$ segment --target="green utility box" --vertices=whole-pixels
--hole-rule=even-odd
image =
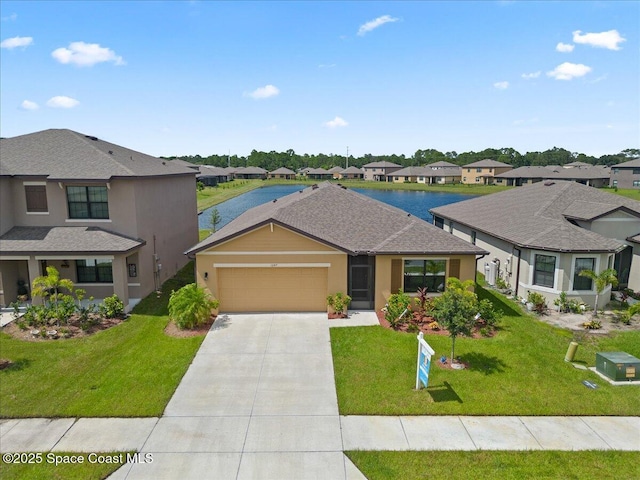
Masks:
[[[615,381],[625,381],[640,380],[640,359],[637,358],[625,352],[601,352],[596,354],[596,371]]]

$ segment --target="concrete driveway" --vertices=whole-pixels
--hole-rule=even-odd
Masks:
[[[125,465],[110,478],[119,479],[239,479],[361,479],[365,478],[344,455],[326,314],[250,314],[244,315],[221,315],[210,331],[164,412],[141,450],[153,454],[153,463]]]

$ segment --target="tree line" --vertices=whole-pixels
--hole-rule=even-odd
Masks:
[[[562,165],[577,161],[595,165],[613,165],[640,157],[640,149],[626,149],[617,154],[598,157],[589,156],[582,153],[572,152],[562,148],[555,147],[543,152],[529,152],[522,154],[512,148],[494,149],[490,148],[477,152],[458,153],[454,151],[444,153],[434,149],[418,150],[411,156],[399,155],[377,155],[367,154],[357,157],[350,155],[348,161],[349,166],[361,167],[369,162],[386,161],[405,166],[418,166],[441,161],[445,161],[458,165],[464,165],[486,159],[496,160],[516,167],[531,166]],[[295,171],[302,168],[328,168],[346,165],[346,155],[322,154],[299,154],[290,149],[283,152],[266,152],[254,150],[247,156],[210,155],[205,157],[198,155],[163,157],[170,159],[181,159],[192,163],[225,167],[229,165],[233,167],[255,166],[271,171],[281,167],[286,167]]]

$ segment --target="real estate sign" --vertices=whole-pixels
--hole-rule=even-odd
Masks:
[[[423,338],[423,334],[421,331],[417,337],[418,341],[418,357],[417,362],[416,385],[417,390],[421,388],[421,383],[424,388],[428,387],[429,374],[431,362],[431,357],[436,353]]]

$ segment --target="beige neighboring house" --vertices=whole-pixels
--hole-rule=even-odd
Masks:
[[[195,182],[196,170],[116,145],[91,136],[64,129],[52,129],[0,140],[0,304],[7,306],[17,299],[19,281],[30,288],[33,279],[46,273],[46,266],[54,266],[64,278],[68,278],[98,300],[117,293],[128,310],[140,299],[157,289],[187,262],[182,252],[197,240],[198,232]]]
[[[628,288],[638,292],[640,291],[640,234],[639,234],[632,237],[628,237],[627,240],[632,248],[632,254],[633,254],[629,276],[628,284]]]
[[[459,183],[461,178],[461,171],[460,167],[446,167],[442,166],[438,167],[424,166],[416,166],[412,167],[407,167],[392,173],[387,176],[387,181],[395,183],[418,183],[431,185],[436,184],[448,184]]]
[[[640,189],[640,157],[632,160],[611,166],[610,185],[611,187],[615,187],[627,189]]]
[[[285,167],[281,167],[273,171],[269,172],[268,177],[270,179],[280,179],[291,180],[296,178],[295,172]]]
[[[599,272],[608,268],[616,269],[621,286],[637,285],[640,256],[636,255],[637,245],[631,246],[630,236],[637,240],[640,230],[640,202],[573,182],[561,181],[548,181],[431,209],[435,225],[490,252],[479,267],[491,284],[495,284],[495,278],[501,278],[509,284],[518,296],[526,298],[529,291],[539,292],[548,298],[550,307],[563,290],[570,297],[593,305],[596,293],[593,281],[578,275],[583,268]],[[600,308],[610,300],[610,288],[599,298]]]
[[[248,210],[215,233],[186,252],[190,257],[195,257],[197,282],[219,299],[221,312],[280,311],[327,311],[326,295],[342,292],[352,296],[352,309],[382,309],[391,293],[397,293],[400,289],[413,294],[419,286],[426,286],[434,293],[442,290],[448,277],[453,276],[466,280],[475,278],[476,260],[486,254],[485,250],[448,234],[428,223],[403,211],[340,186],[325,182]]]
[[[379,181],[386,182],[388,175],[394,173],[394,172],[403,168],[401,165],[386,161],[379,161],[377,162],[373,162],[363,165],[362,169],[364,173],[364,180],[369,181]]]
[[[494,184],[494,176],[507,172],[513,168],[511,165],[501,162],[489,159],[485,159],[465,165],[461,167],[462,181],[463,184],[480,184],[485,185]]]
[[[327,170],[323,168],[313,168],[315,169],[310,169],[306,172],[306,176],[308,179],[319,180],[329,180],[333,178],[333,174]]]
[[[350,166],[339,173],[339,179],[363,180],[364,176],[363,170],[359,168],[354,166]]]
[[[334,179],[338,179],[340,178],[340,174],[344,169],[343,167],[336,166],[329,168],[327,171],[332,174],[332,178]]]

